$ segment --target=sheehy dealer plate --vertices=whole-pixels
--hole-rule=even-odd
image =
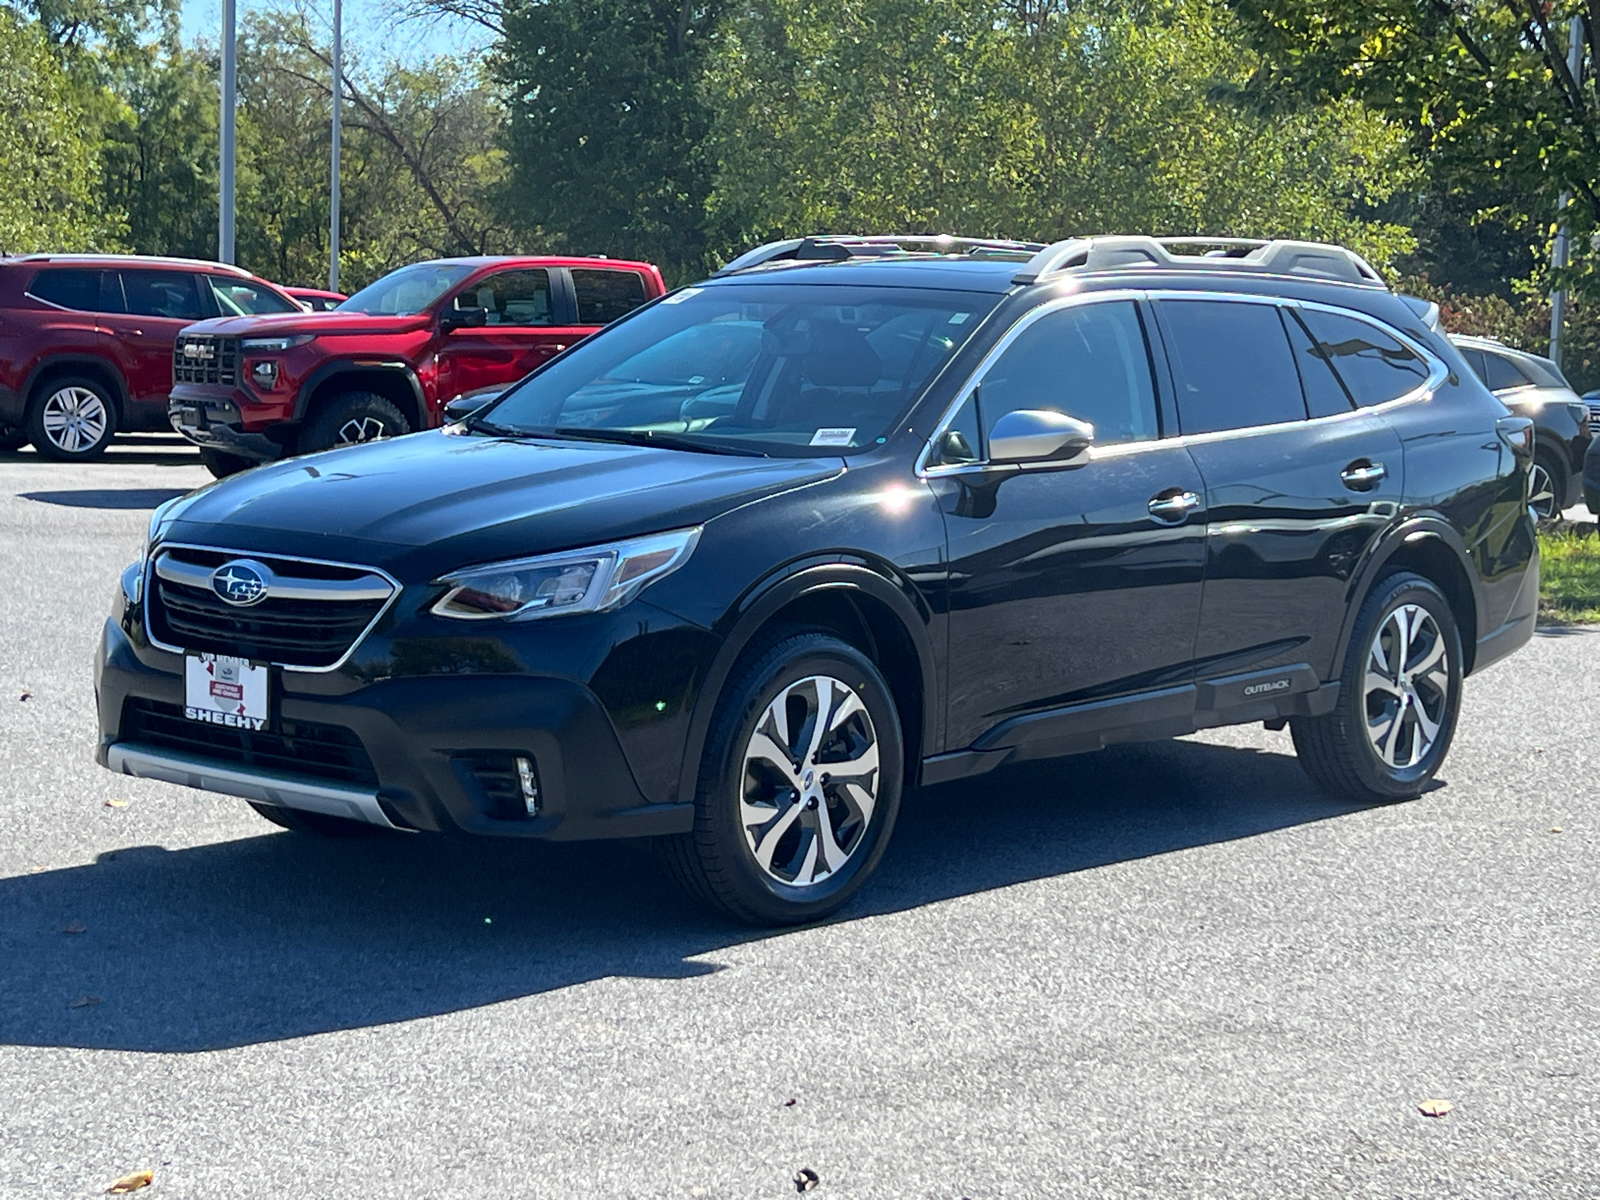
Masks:
[[[190,719],[250,730],[264,730],[268,717],[268,689],[269,669],[266,664],[254,664],[246,658],[206,653],[185,655],[185,716]]]

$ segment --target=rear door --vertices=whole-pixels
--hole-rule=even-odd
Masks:
[[[1397,513],[1403,493],[1403,460],[1399,438],[1383,418],[1362,413],[1330,364],[1334,359],[1368,353],[1377,330],[1365,321],[1314,339],[1294,310],[1266,297],[1197,298],[1168,297],[1155,304],[1176,389],[1179,422],[1204,482],[1207,516],[1207,563],[1196,650],[1197,677],[1214,680],[1271,670],[1273,686],[1289,678],[1284,694],[1306,690],[1338,673],[1333,657],[1346,606],[1346,585],[1370,543]],[[1245,700],[1247,681],[1234,690],[1202,687],[1200,703],[1222,707]]]
[[[559,282],[549,268],[510,268],[482,277],[445,302],[458,309],[483,308],[488,314],[483,327],[461,327],[440,335],[438,392],[441,402],[486,387],[510,385],[544,363],[577,339]]]
[[[120,294],[112,296],[99,320],[111,336],[115,355],[121,365],[139,427],[166,427],[166,402],[171,389],[173,349],[177,334],[183,327],[215,314],[203,302],[196,275],[185,270],[125,269],[109,275],[120,282]]]

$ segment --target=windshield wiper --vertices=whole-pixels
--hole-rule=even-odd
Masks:
[[[558,427],[553,430],[541,432],[540,436],[555,436],[574,439],[663,448],[718,454],[752,457],[769,457],[765,453],[748,447],[703,441],[682,435],[648,430],[621,430],[575,427]]]
[[[491,436],[504,437],[513,437],[528,436],[527,432],[493,423],[473,413],[468,415],[463,422],[466,428],[474,432],[481,432]]]

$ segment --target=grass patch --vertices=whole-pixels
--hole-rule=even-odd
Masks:
[[[1541,556],[1541,595],[1539,609],[1539,624],[1577,624],[1600,623],[1600,540],[1594,524],[1585,523],[1538,534]]]

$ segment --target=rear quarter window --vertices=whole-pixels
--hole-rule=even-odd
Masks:
[[[1315,340],[1319,350],[1331,364],[1358,406],[1369,407],[1397,399],[1421,387],[1428,380],[1429,368],[1423,358],[1399,341],[1367,321],[1319,310],[1305,309],[1299,314]]]
[[[580,325],[604,325],[618,319],[644,303],[646,296],[643,276],[634,271],[616,269],[572,268],[571,273]]]

